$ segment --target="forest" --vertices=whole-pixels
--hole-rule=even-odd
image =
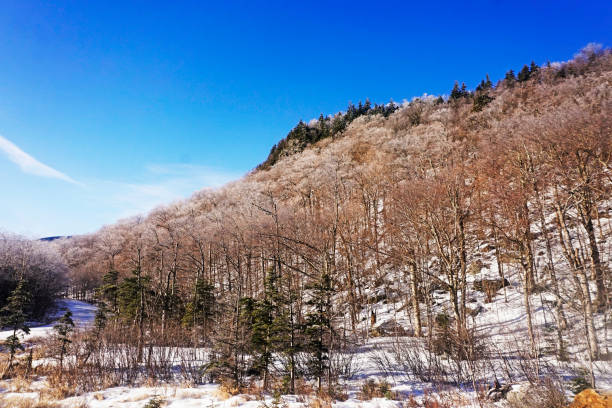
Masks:
[[[457,82],[447,96],[422,96],[403,103],[349,105],[346,111],[299,124],[271,150],[269,157],[246,176],[219,189],[196,192],[191,198],[160,207],[148,214],[111,224],[94,233],[39,244],[0,237],[0,307],[9,314],[9,297],[25,279],[38,308],[46,308],[47,300],[62,294],[98,305],[94,323],[88,329],[67,330],[56,344],[44,343],[45,355],[62,361],[45,369],[56,374],[53,386],[77,394],[115,386],[180,380],[194,384],[215,382],[230,394],[263,392],[275,395],[318,393],[334,400],[346,399],[346,382],[357,377],[361,348],[385,338],[387,346],[370,349],[369,362],[391,378],[400,374],[437,389],[468,387],[485,399],[490,383],[525,381],[545,388],[557,405],[530,406],[565,406],[557,391],[571,379],[580,390],[610,382],[612,214],[612,51],[591,45],[569,61],[539,66],[533,62],[493,83],[487,74],[473,92]],[[361,395],[400,399],[384,381],[367,381],[358,387]],[[495,324],[504,307],[520,316],[509,326]],[[19,373],[26,363],[6,372],[4,378]],[[41,310],[27,312],[40,317]]]

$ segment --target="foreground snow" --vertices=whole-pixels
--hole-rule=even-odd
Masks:
[[[81,301],[70,299],[62,299],[57,301],[57,309],[53,316],[50,317],[51,323],[46,324],[36,323],[31,323],[30,334],[24,335],[20,332],[19,337],[23,340],[27,340],[38,337],[47,337],[52,333],[55,322],[58,319],[64,314],[66,310],[70,310],[73,315],[73,321],[77,327],[86,327],[92,324],[96,313],[96,308],[94,305]],[[4,340],[8,337],[13,334],[12,330],[0,331],[0,341]]]
[[[283,396],[276,400],[270,396],[256,396],[243,394],[230,396],[221,391],[218,385],[209,384],[191,388],[176,386],[142,387],[116,387],[75,397],[68,398],[59,402],[61,407],[110,408],[114,407],[129,408],[142,408],[153,399],[157,399],[162,402],[162,406],[173,408],[194,408],[198,407],[231,408],[239,407],[252,408],[280,407],[285,408],[305,408],[318,405],[314,396],[301,396],[289,395]],[[350,398],[345,401],[337,401],[330,405],[336,408],[402,408],[406,403],[381,398],[376,398],[366,401],[355,398]],[[27,393],[9,393],[1,394],[4,402],[10,404],[22,399],[27,399],[33,402],[41,401],[36,391]],[[466,396],[461,406],[467,408],[476,407],[479,405],[470,402],[470,397]],[[423,396],[416,396],[415,401],[422,400]],[[324,401],[321,406],[326,406]]]

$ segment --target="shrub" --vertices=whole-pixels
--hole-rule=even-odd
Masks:
[[[377,383],[374,379],[369,379],[362,385],[360,395],[361,400],[370,400],[373,398],[378,398],[397,399],[397,394],[391,390],[391,386],[387,381],[383,380]]]
[[[509,408],[523,408],[527,407],[534,408],[565,408],[568,402],[564,392],[559,383],[549,378],[546,378],[538,384],[531,384],[518,391],[509,393],[507,399]]]
[[[160,397],[156,396],[152,398],[151,398],[144,407],[145,408],[161,408],[164,401],[160,398]]]
[[[570,388],[572,392],[576,395],[588,388],[592,388],[590,382],[587,380],[588,376],[588,372],[582,368],[575,377],[570,380]]]

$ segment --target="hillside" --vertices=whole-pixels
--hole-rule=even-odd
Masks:
[[[570,61],[542,67],[532,65],[493,84],[487,77],[473,92],[456,85],[448,98],[422,97],[400,105],[363,105],[307,124],[300,122],[257,169],[220,189],[199,191],[187,200],[156,209],[146,216],[125,220],[90,235],[55,241],[70,269],[72,297],[96,301],[100,310],[93,336],[80,336],[72,370],[84,373],[72,386],[80,392],[152,382],[201,384],[212,380],[229,394],[260,394],[267,403],[280,404],[279,395],[311,395],[315,390],[323,400],[386,398],[393,407],[412,398],[417,407],[437,399],[439,406],[485,406],[493,403],[484,392],[492,382],[531,384],[533,394],[558,396],[582,381],[600,389],[612,387],[610,315],[612,236],[612,52],[587,48]],[[541,406],[515,395],[507,406]]]

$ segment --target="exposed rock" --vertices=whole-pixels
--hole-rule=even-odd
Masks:
[[[476,305],[474,308],[466,307],[466,310],[467,314],[473,317],[477,316],[479,314],[484,311],[484,309],[482,305]]]
[[[502,386],[496,380],[494,387],[490,389],[487,393],[487,398],[489,401],[496,402],[502,399],[505,399],[508,393],[508,392],[512,390],[512,384],[509,384]]]
[[[372,335],[377,337],[380,336],[388,336],[395,335],[402,336],[409,335],[405,328],[400,325],[398,322],[392,319],[384,322],[377,326],[372,329]]]
[[[612,397],[599,395],[597,392],[592,389],[586,389],[581,392],[575,396],[574,400],[568,408],[612,408]]]
[[[543,407],[558,408],[567,406],[567,398],[562,390],[550,384],[527,384],[514,385],[507,394],[506,398],[511,408],[545,408]]]

